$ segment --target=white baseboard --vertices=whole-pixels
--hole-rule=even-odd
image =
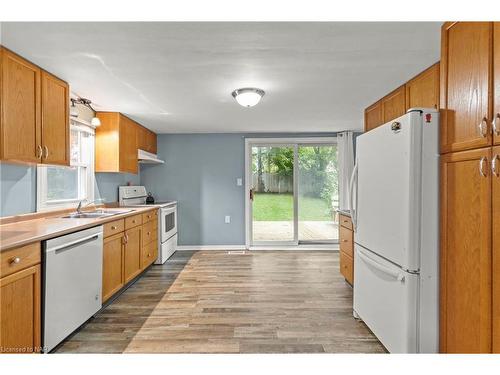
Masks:
[[[339,251],[339,244],[312,244],[310,245],[286,246],[251,246],[248,250],[257,250],[261,251],[266,250],[270,251],[281,250],[285,250],[304,251],[311,250],[315,251],[319,250],[328,251]],[[217,251],[242,250],[247,250],[245,245],[184,245],[180,246],[177,246],[176,251],[206,251],[210,250]]]
[[[216,251],[235,250],[245,250],[247,246],[243,245],[197,245],[199,246],[191,245],[185,245],[179,246],[179,244],[176,248],[177,251],[191,251],[212,250]]]

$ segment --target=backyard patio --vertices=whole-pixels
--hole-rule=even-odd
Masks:
[[[254,241],[288,241],[293,240],[293,194],[263,193],[255,193],[253,205],[253,237]],[[326,201],[320,198],[299,196],[299,240],[304,241],[338,241],[338,222],[334,221],[334,216]]]

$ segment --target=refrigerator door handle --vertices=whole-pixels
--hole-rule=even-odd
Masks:
[[[358,249],[357,255],[358,254],[361,260],[370,265],[374,268],[386,274],[391,276],[397,280],[404,283],[405,279],[404,275],[402,272],[398,272],[390,269],[372,259],[368,256]]]
[[[357,163],[354,167],[351,177],[350,181],[349,192],[349,202],[351,213],[351,218],[353,223],[353,227],[354,231],[356,230],[357,222],[357,210],[354,206],[354,183],[357,177],[358,164]]]

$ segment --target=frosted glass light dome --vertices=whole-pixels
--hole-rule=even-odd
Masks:
[[[256,88],[240,88],[242,89],[237,89],[232,92],[232,95],[235,99],[241,106],[248,107],[252,107],[259,103],[261,99],[265,93],[263,90]]]

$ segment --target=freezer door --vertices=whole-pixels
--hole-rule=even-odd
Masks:
[[[420,199],[422,116],[420,112],[411,112],[395,120],[358,137],[357,142],[357,177],[355,242],[376,253],[407,270],[419,270]]]
[[[392,353],[414,353],[418,351],[417,323],[419,275],[408,273],[356,244],[355,248],[354,271],[354,310],[386,348]]]

